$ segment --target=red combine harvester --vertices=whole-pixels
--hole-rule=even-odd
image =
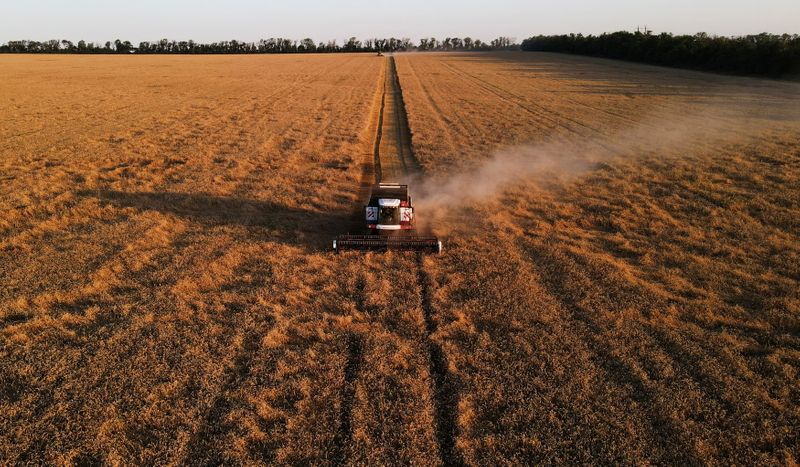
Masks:
[[[436,253],[440,253],[442,249],[442,243],[436,236],[423,236],[414,234],[415,222],[414,210],[411,197],[408,193],[408,186],[394,183],[380,183],[372,187],[369,203],[365,207],[365,220],[369,234],[351,235],[353,234],[340,235],[333,243],[333,249],[337,252],[341,250],[385,251],[391,250],[422,251]]]

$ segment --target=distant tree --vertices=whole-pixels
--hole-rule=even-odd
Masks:
[[[598,56],[666,65],[736,73],[777,76],[789,73],[800,73],[800,37],[796,35],[782,35],[764,34],[736,37],[716,37],[703,32],[692,35],[673,36],[667,33],[640,32],[609,33],[598,36],[575,34],[556,36],[536,36],[523,41],[524,50],[545,50]],[[258,53],[284,53],[390,51],[403,51],[415,48],[409,38],[371,38],[363,41],[351,36],[341,48],[335,40],[316,43],[309,37],[301,41],[285,38],[262,39],[255,43],[235,40],[207,43],[164,39],[154,42],[141,41],[137,50],[130,41],[115,40],[104,44],[81,40],[76,43],[66,40],[31,41],[21,40],[0,44],[0,53],[126,53],[136,50],[140,53],[183,54],[206,53],[243,54]],[[469,37],[447,37],[441,42],[433,37],[420,39],[416,49],[421,51],[438,50],[515,50],[521,48],[512,37],[500,36],[488,43]]]
[[[492,48],[497,49],[505,49],[510,47],[512,43],[511,39],[507,37],[502,36],[492,40],[491,43]]]
[[[301,41],[299,48],[301,52],[315,52],[317,48],[317,47],[313,39],[309,38],[306,38]]]
[[[344,45],[342,49],[344,51],[348,52],[352,52],[359,51],[361,48],[361,42],[355,37],[350,37]]]
[[[576,34],[553,36],[535,36],[522,42],[522,50],[561,52],[604,57],[670,66],[749,75],[783,76],[800,74],[800,36],[764,34],[736,37],[715,37],[702,32],[691,36],[686,35],[676,36],[666,33],[655,35],[649,32],[631,32],[621,31],[597,36]]]

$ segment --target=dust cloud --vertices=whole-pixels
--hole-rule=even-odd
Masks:
[[[475,163],[453,175],[425,177],[409,181],[412,185],[418,210],[429,220],[440,218],[466,206],[497,201],[503,193],[521,183],[538,182],[542,189],[556,181],[560,183],[570,182],[592,171],[609,164],[634,161],[648,157],[669,158],[699,156],[724,144],[745,141],[764,136],[764,131],[779,126],[780,114],[728,106],[708,107],[693,112],[679,109],[660,110],[659,114],[629,127],[604,134],[599,130],[593,130],[594,136],[586,136],[589,130],[546,143],[514,146],[498,150],[485,160]]]

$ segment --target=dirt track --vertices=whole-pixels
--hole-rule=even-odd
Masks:
[[[381,117],[381,130],[379,139],[376,143],[378,150],[376,165],[376,180],[386,182],[405,182],[420,171],[419,165],[413,155],[413,149],[411,145],[411,137],[399,80],[396,70],[395,58],[391,55],[387,59]]]
[[[458,464],[462,462],[455,449],[458,397],[453,383],[448,375],[448,363],[440,345],[431,337],[437,332],[437,325],[433,315],[435,311],[431,302],[433,284],[425,270],[424,254],[417,253],[415,268],[427,340],[424,344],[430,361],[429,373],[432,385],[435,420],[435,426],[439,457],[443,464],[450,465]],[[399,79],[397,75],[395,57],[389,56],[386,60],[386,76],[382,104],[379,140],[375,142],[379,150],[376,154],[376,182],[409,181],[419,180],[422,173],[420,165],[414,156],[409,126]]]
[[[389,300],[408,301],[416,304],[415,314],[421,314],[422,320],[415,339],[403,342],[402,345],[418,346],[414,351],[428,360],[427,376],[420,382],[429,386],[418,388],[425,393],[429,406],[425,408],[433,419],[425,431],[435,434],[435,444],[428,448],[435,449],[424,456],[427,462],[440,462],[447,465],[455,465],[462,462],[455,450],[457,397],[453,383],[448,376],[447,361],[441,347],[432,337],[437,332],[431,300],[433,284],[425,271],[424,255],[417,253],[367,254],[357,253],[341,254],[342,261],[351,261],[354,256],[357,264],[363,261],[379,261],[386,270],[405,269],[407,274],[415,274],[416,284],[398,292],[399,296]],[[380,93],[380,110],[374,113],[376,126],[373,181],[406,182],[420,176],[420,166],[414,157],[410,134],[394,57],[390,56],[385,59],[384,78]],[[357,455],[352,451],[357,448],[354,432],[358,427],[353,425],[353,406],[357,388],[363,385],[362,378],[368,381],[374,378],[375,367],[385,366],[379,359],[391,359],[391,355],[368,344],[366,350],[374,352],[372,367],[364,367],[365,339],[368,343],[371,337],[355,330],[348,338],[350,343],[345,373],[345,385],[337,451],[339,460],[346,463]],[[360,311],[364,310],[363,296],[366,283],[358,282],[354,291]],[[363,202],[357,204],[354,224],[356,229],[363,229]],[[381,319],[368,319],[366,325],[384,327],[391,333],[394,326]],[[390,456],[377,458],[389,462]],[[362,180],[361,193],[366,194]]]

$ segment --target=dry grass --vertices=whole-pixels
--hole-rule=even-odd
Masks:
[[[6,124],[0,128],[2,187],[0,191],[0,331],[3,337],[0,352],[0,457],[10,462],[105,460],[122,463],[178,462],[188,459],[320,458],[333,448],[346,346],[339,339],[348,332],[349,305],[338,297],[351,293],[334,286],[339,264],[325,249],[334,234],[348,227],[364,160],[371,160],[373,108],[383,63],[370,57],[341,55],[290,57],[4,57],[0,110]]]
[[[735,78],[547,54],[405,55],[397,59],[416,153],[429,174],[447,176],[464,171],[458,191],[470,192],[469,182],[485,187],[485,176],[507,172],[480,168],[496,150],[523,155],[507,159],[515,171],[521,169],[518,159],[530,155],[530,165],[543,167],[522,180],[508,176],[508,183],[479,202],[442,212],[436,227],[450,236],[446,256],[425,263],[437,285],[434,303],[442,342],[460,385],[458,445],[469,463],[538,462],[796,462],[798,458],[800,335],[800,88],[796,84]]]
[[[416,156],[430,177],[475,173],[498,148],[545,147],[551,161],[483,201],[436,212],[435,231],[447,234],[445,255],[420,259],[413,254],[334,254],[324,251],[334,235],[351,227],[360,184],[369,182],[385,62],[372,56],[166,57],[6,56],[0,83],[0,296],[0,459],[9,463],[283,463],[439,464],[454,443],[456,456],[470,464],[550,462],[795,462],[798,458],[800,339],[800,239],[800,124],[797,85],[540,54],[408,54],[396,58]],[[563,165],[553,147],[585,150]]]

